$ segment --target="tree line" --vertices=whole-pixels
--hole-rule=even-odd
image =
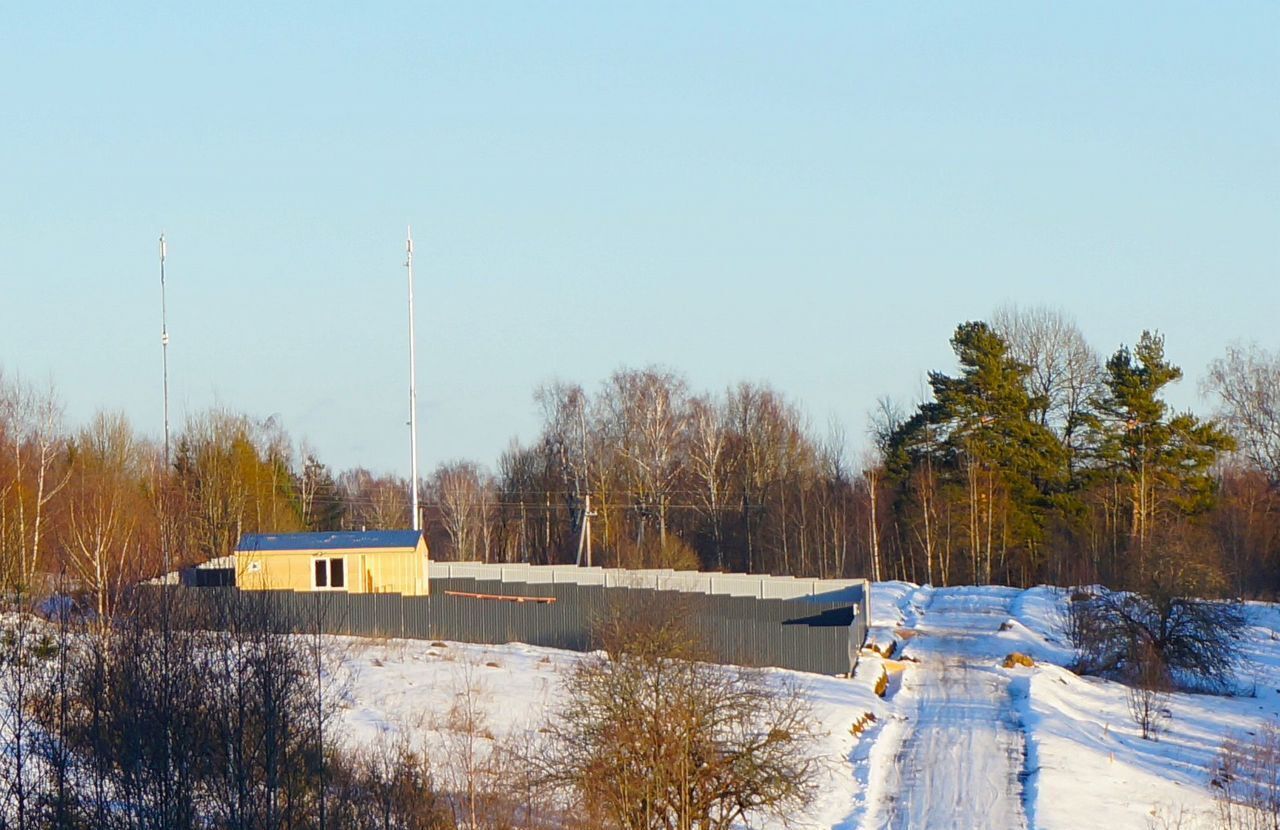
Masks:
[[[934,583],[1090,584],[1145,588],[1154,580],[1194,593],[1274,596],[1280,589],[1280,353],[1234,345],[1208,367],[1202,391],[1214,404],[1211,417],[1172,409],[1165,396],[1183,372],[1166,357],[1164,337],[1150,330],[1103,358],[1065,314],[1049,309],[1010,309],[956,327],[951,340],[959,371],[930,371],[926,399],[909,409],[884,398],[873,407],[868,449],[860,454],[837,423],[815,430],[799,405],[768,385],[741,383],[715,395],[691,390],[682,376],[665,368],[620,369],[593,392],[564,381],[541,386],[534,395],[544,422],[534,441],[510,445],[493,473],[467,460],[441,466],[430,479],[435,549],[466,560],[558,562],[577,560],[586,532],[604,564],[634,567],[701,567],[826,577],[863,576]]]
[[[1172,566],[1209,592],[1274,596],[1280,585],[1280,352],[1233,346],[1207,368],[1203,391],[1214,404],[1211,416],[1171,410],[1165,394],[1183,373],[1168,360],[1162,336],[1148,331],[1103,359],[1069,318],[1054,310],[1005,308],[986,321],[961,323],[951,337],[958,369],[930,371],[926,398],[910,408],[883,398],[872,407],[870,435],[850,437],[836,422],[816,429],[799,404],[767,384],[743,382],[718,393],[694,390],[679,372],[664,367],[619,368],[593,391],[563,380],[544,384],[533,395],[543,421],[537,436],[510,444],[493,469],[468,459],[444,463],[422,481],[425,525],[434,557],[534,563],[577,562],[589,548],[594,564],[736,570],[823,577],[864,576],[946,584],[978,582],[1135,585]],[[403,527],[410,524],[407,480],[362,469],[335,472],[273,419],[261,421],[220,408],[196,414],[178,430],[168,454],[118,413],[101,413],[77,430],[68,430],[55,392],[0,374],[0,579],[31,586],[61,573],[105,605],[121,586],[164,569],[229,554],[241,533]]]
[[[1171,409],[1165,398],[1169,386],[1182,378],[1182,370],[1168,360],[1162,335],[1148,331],[1102,360],[1072,322],[1052,311],[1005,309],[989,322],[962,323],[951,337],[960,372],[929,374],[930,399],[906,414],[885,406],[876,429],[896,574],[934,583],[979,582],[1078,584],[1100,583],[1143,589],[1155,581],[1194,594],[1274,594],[1280,587],[1277,502],[1280,468],[1274,464],[1280,413],[1269,404],[1280,391],[1280,355],[1234,347],[1210,365],[1203,390],[1219,402],[1214,418]]]

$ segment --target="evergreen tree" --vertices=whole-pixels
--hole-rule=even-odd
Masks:
[[[1214,420],[1202,421],[1189,412],[1171,413],[1162,396],[1165,386],[1181,379],[1182,370],[1169,362],[1164,353],[1164,337],[1145,330],[1133,350],[1123,346],[1106,362],[1105,390],[1095,403],[1096,454],[1100,471],[1118,484],[1127,493],[1130,543],[1138,550],[1138,577],[1145,573],[1145,549],[1158,520],[1194,515],[1212,506],[1218,485],[1210,470],[1221,453],[1235,448],[1235,441]]]
[[[907,472],[928,464],[942,473],[944,489],[959,498],[972,579],[990,581],[998,576],[1008,578],[1017,570],[1025,580],[1035,566],[1051,496],[1062,487],[1066,465],[1062,446],[1035,415],[1045,405],[1026,390],[1029,367],[1011,356],[1007,343],[984,322],[970,322],[959,325],[951,341],[962,370],[956,378],[936,371],[928,376],[934,400],[921,405],[917,413],[902,426],[891,441],[890,464],[900,481]]]

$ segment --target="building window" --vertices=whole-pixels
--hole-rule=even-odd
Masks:
[[[340,558],[324,559],[314,559],[314,586],[318,589],[331,589],[338,590],[345,589],[345,575],[344,560]]]

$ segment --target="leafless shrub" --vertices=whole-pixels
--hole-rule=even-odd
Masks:
[[[656,535],[651,535],[639,541],[628,539],[621,539],[614,545],[612,564],[626,569],[668,568],[679,570],[697,570],[700,566],[700,561],[694,548],[674,534],[670,534],[663,538]]]
[[[1255,734],[1226,741],[1220,750],[1214,774],[1210,784],[1214,790],[1220,828],[1224,830],[1280,830],[1280,726],[1272,720]]]
[[[1164,722],[1169,693],[1172,687],[1168,673],[1158,653],[1149,644],[1143,643],[1129,662],[1127,674],[1127,701],[1130,715],[1140,728],[1142,739],[1157,740]]]
[[[71,630],[68,621],[43,625],[47,638],[19,637],[26,659],[6,665],[0,676],[22,682],[21,701],[8,694],[0,704],[0,719],[23,743],[17,779],[0,779],[0,794],[10,790],[10,780],[23,782],[13,796],[0,798],[0,827],[131,828],[186,830],[211,827],[244,830],[335,825],[325,820],[331,740],[322,728],[331,710],[307,641],[289,634],[265,597],[244,597],[222,609],[224,626],[217,630],[167,593],[136,593],[111,623]],[[18,617],[31,633],[31,617]]]
[[[20,612],[0,627],[0,827],[19,826],[34,819],[38,795],[34,755],[39,726],[31,716],[30,707],[36,695],[43,668],[43,648],[31,617]]]
[[[748,670],[715,666],[687,658],[698,646],[682,634],[678,621],[640,623],[630,638],[619,624],[610,633],[609,656],[593,656],[579,662],[566,680],[565,701],[547,728],[547,742],[539,763],[545,781],[557,787],[563,798],[579,805],[587,826],[625,830],[653,830],[670,827],[725,830],[736,823],[765,818],[785,819],[812,799],[819,762],[813,753],[814,729],[809,709],[799,687],[772,687],[762,675]],[[663,616],[649,609],[651,619]]]
[[[438,795],[425,753],[415,750],[403,732],[385,733],[370,746],[347,755],[335,754],[329,764],[332,774],[332,826],[364,830],[450,830],[455,826],[447,809]]]
[[[1211,815],[1189,809],[1185,804],[1174,805],[1168,804],[1158,804],[1153,807],[1148,817],[1147,824],[1149,830],[1200,830],[1214,827]]]
[[[441,789],[441,801],[448,811],[455,826],[476,830],[501,830],[517,826],[517,818],[522,811],[529,812],[535,807],[526,789],[520,782],[526,771],[519,766],[516,749],[495,738],[489,716],[490,691],[480,672],[480,663],[468,660],[459,662],[454,684],[454,697],[449,710],[432,723],[443,738],[443,751],[436,766],[437,781]]]
[[[699,635],[693,630],[692,601],[685,595],[665,596],[663,609],[655,609],[647,595],[616,592],[608,602],[593,618],[590,625],[593,646],[604,651],[614,661],[625,652],[648,658],[659,656],[689,660],[707,659],[708,652]]]
[[[1237,603],[1177,596],[1161,591],[1144,592],[1102,592],[1071,601],[1066,631],[1077,652],[1077,670],[1082,673],[1123,676],[1131,673],[1130,663],[1146,654],[1154,655],[1175,683],[1222,692],[1230,688],[1242,659],[1239,642],[1246,620],[1242,607]]]

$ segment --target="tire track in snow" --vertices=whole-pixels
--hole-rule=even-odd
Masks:
[[[903,652],[922,661],[904,675],[899,701],[911,705],[910,725],[888,777],[889,799],[882,812],[881,827],[893,830],[1025,830],[1028,825],[1022,802],[1021,773],[1025,740],[1010,699],[1008,679],[997,666],[999,644],[991,639],[1006,618],[1015,590],[970,588],[956,592],[940,589],[934,593]]]

